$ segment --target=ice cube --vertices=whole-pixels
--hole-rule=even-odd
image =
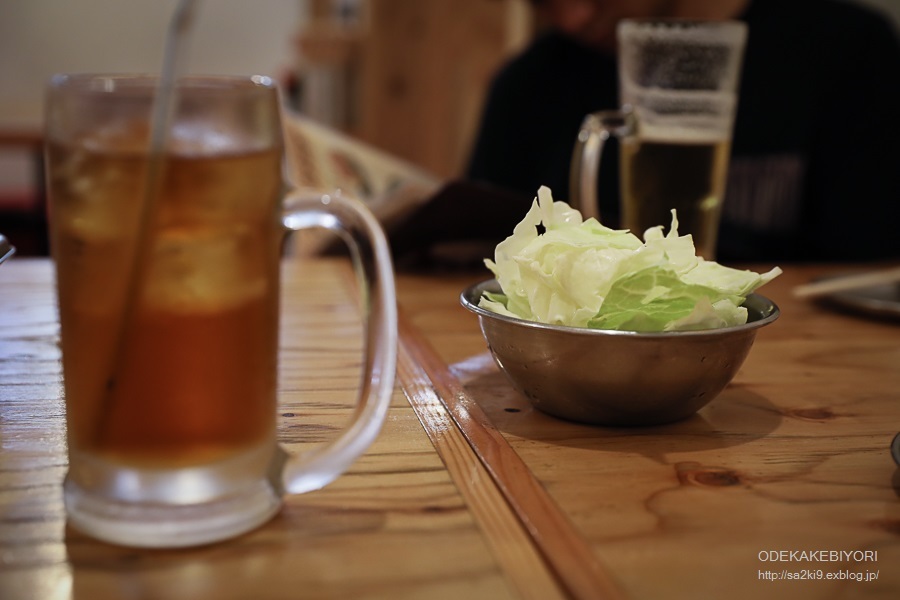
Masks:
[[[263,295],[267,288],[267,275],[270,271],[265,249],[269,245],[259,238],[261,233],[248,226],[233,225],[229,227],[169,227],[157,234],[148,270],[144,296],[149,306],[155,309],[181,313],[216,312],[233,308]]]

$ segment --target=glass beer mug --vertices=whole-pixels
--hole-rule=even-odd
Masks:
[[[51,244],[56,267],[70,467],[63,488],[69,523],[98,539],[131,546],[180,547],[227,539],[259,526],[278,511],[283,493],[299,493],[323,487],[342,473],[377,437],[392,396],[396,360],[397,320],[392,266],[384,233],[371,213],[360,203],[336,196],[283,198],[283,147],[277,89],[268,78],[185,78],[178,81],[165,151],[150,156],[150,124],[157,78],[137,76],[56,76],[49,86],[46,105],[47,175],[51,214]],[[360,280],[366,315],[364,371],[355,415],[337,439],[310,455],[290,456],[276,443],[280,262],[285,230],[322,226],[338,232],[347,242]]]
[[[599,218],[597,199],[597,175],[604,142],[615,135],[621,142],[620,178],[622,226],[641,236],[648,228],[671,223],[671,209],[677,209],[680,234],[691,234],[700,256],[713,259],[726,182],[740,70],[746,36],[746,24],[732,21],[624,20],[617,26],[621,109],[591,113],[584,120],[575,145],[570,180],[571,200],[586,218]]]

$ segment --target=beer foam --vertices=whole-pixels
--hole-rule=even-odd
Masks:
[[[632,83],[624,82],[623,97],[625,103],[633,108],[642,136],[662,140],[704,142],[710,142],[728,138],[731,131],[736,103],[736,97],[733,93],[703,90],[675,91],[656,88],[641,87]]]
[[[714,130],[693,128],[688,126],[675,126],[668,124],[662,126],[646,125],[642,124],[638,137],[642,141],[648,141],[670,143],[705,144],[715,144],[729,140],[728,132]]]

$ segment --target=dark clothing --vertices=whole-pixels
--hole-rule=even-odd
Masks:
[[[834,0],[754,0],[740,18],[749,25],[717,261],[871,260],[900,258],[900,47],[892,25],[868,10]],[[568,200],[569,167],[577,131],[588,112],[619,107],[616,59],[582,46],[559,33],[544,34],[500,71],[491,87],[467,177],[520,193],[524,202],[497,223],[497,241],[504,238],[525,213],[540,184],[550,186],[557,200]],[[618,165],[616,147],[606,146],[601,164],[599,197],[601,218],[606,225],[618,226]]]

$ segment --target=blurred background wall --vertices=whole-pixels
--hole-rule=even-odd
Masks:
[[[440,177],[454,177],[464,168],[488,82],[499,65],[525,44],[534,32],[534,21],[526,0],[201,0],[190,55],[190,72],[228,74],[267,74],[280,81],[290,107],[418,165]],[[0,0],[0,129],[14,142],[0,146],[0,231],[9,230],[15,213],[40,211],[39,191],[34,188],[40,177],[34,130],[39,127],[44,83],[53,73],[82,71],[159,72],[166,29],[178,0]],[[868,4],[890,15],[900,27],[900,0],[846,0]]]
[[[485,86],[501,60],[524,43],[530,32],[529,8],[525,0],[200,0],[190,54],[189,72],[225,74],[266,74],[280,80],[288,104],[312,117],[410,161],[442,177],[454,176],[462,166],[477,122]],[[7,133],[8,142],[0,147],[0,231],[9,231],[15,213],[34,210],[34,181],[41,179],[34,141],[41,120],[43,88],[49,77],[58,72],[159,72],[165,33],[178,0],[0,0],[0,130]]]
[[[54,73],[80,71],[158,71],[161,63],[164,34],[177,2],[172,0],[3,0],[0,14],[0,93],[38,103],[45,80]],[[295,0],[200,0],[191,53],[192,68],[202,71],[237,73],[262,69],[267,73],[289,64],[292,59],[290,40],[301,14],[301,3]]]
[[[46,228],[40,182],[42,178],[39,141],[43,92],[46,81],[56,72],[158,72],[161,66],[164,36],[177,0],[0,0],[0,143],[0,229],[18,248],[21,254],[44,254],[47,249],[46,239],[40,233]],[[293,52],[290,41],[301,15],[302,4],[296,0],[201,0],[195,39],[192,45],[191,64],[197,70],[223,74],[254,72],[275,73],[291,65]]]

